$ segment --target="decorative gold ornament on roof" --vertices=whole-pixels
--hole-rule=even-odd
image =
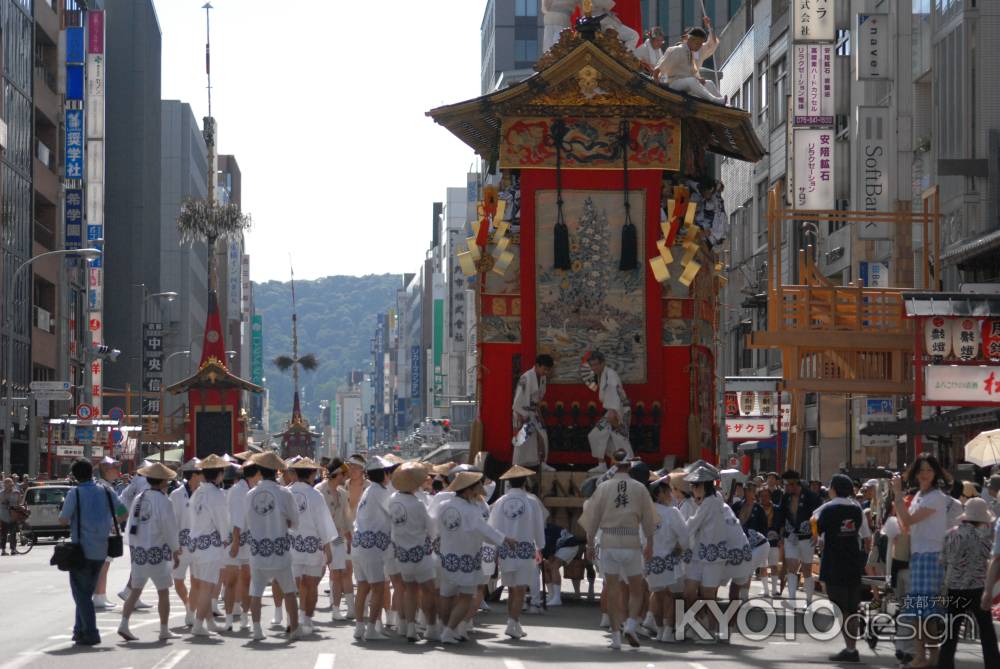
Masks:
[[[623,65],[638,72],[642,70],[641,61],[627,49],[614,29],[597,30],[592,42],[597,45],[600,49],[617,60]],[[582,44],[589,41],[578,32],[570,29],[565,29],[560,34],[558,42],[554,45],[538,59],[534,67],[535,71],[541,72],[550,67]]]

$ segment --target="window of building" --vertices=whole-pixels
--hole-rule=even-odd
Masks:
[[[515,40],[515,61],[519,64],[527,63],[532,64],[538,59],[538,43],[537,39],[525,39],[523,40]]]
[[[851,31],[848,29],[837,29],[836,54],[839,56],[851,56]]]
[[[752,114],[753,112],[753,102],[754,80],[752,75],[744,81],[742,88],[742,109]]]
[[[538,0],[515,0],[515,16],[538,16]]]
[[[694,26],[695,16],[695,4],[696,0],[683,0],[682,5],[682,30],[685,30],[690,27]]]
[[[732,256],[732,261],[735,266],[742,261],[741,236],[739,233],[741,220],[741,211],[738,209],[730,214],[730,219],[729,223],[730,227],[730,249]]]
[[[741,90],[736,90],[730,98],[730,106],[734,108],[743,109],[742,94]]]
[[[771,79],[773,83],[772,94],[770,101],[771,127],[773,128],[784,123],[787,115],[787,103],[786,98],[789,91],[789,84],[786,57],[782,56],[771,68]]]
[[[756,190],[757,204],[757,248],[761,248],[766,246],[768,241],[768,205],[769,183],[766,179],[757,184]]]
[[[768,84],[767,61],[765,60],[758,64],[757,71],[758,72],[759,84],[758,88],[759,94],[758,123],[763,124],[766,122],[768,109],[768,96],[769,98]]]
[[[753,210],[753,202],[751,198],[745,202],[741,208],[742,214],[740,224],[743,227],[738,231],[743,240],[744,259],[748,260],[755,254],[754,241]]]

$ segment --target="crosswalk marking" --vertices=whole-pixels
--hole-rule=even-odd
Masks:
[[[336,655],[332,653],[320,653],[317,657],[314,667],[314,669],[333,669]]]
[[[178,650],[170,653],[154,666],[152,669],[172,669],[177,665],[189,654],[190,650]]]
[[[707,669],[706,665],[699,663],[691,662],[687,664],[692,668],[690,669]]]
[[[504,659],[503,662],[506,669],[525,669],[524,663],[518,660],[512,659]]]

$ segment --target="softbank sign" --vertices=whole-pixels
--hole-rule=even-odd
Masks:
[[[888,107],[859,107],[857,123],[858,153],[856,169],[857,181],[856,187],[857,199],[863,211],[876,212],[889,212],[889,170],[888,170],[890,126]],[[861,224],[858,238],[867,240],[888,239],[892,236],[888,223],[869,221]]]

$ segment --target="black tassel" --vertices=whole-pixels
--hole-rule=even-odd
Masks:
[[[623,159],[623,187],[625,218],[621,235],[621,247],[619,271],[633,271],[638,268],[637,231],[631,219],[630,212],[628,162],[629,128],[628,120],[624,120],[621,124],[620,137]]]
[[[561,220],[555,224],[554,231],[554,247],[553,256],[554,260],[553,265],[556,270],[571,270],[568,226]]]
[[[557,197],[557,218],[554,228],[553,268],[557,270],[570,270],[571,266],[569,238],[569,232],[564,220],[561,173],[561,158],[563,143],[567,130],[565,123],[560,119],[556,119],[552,125],[552,134],[557,156],[556,165]]]
[[[622,228],[621,241],[621,252],[619,270],[624,271],[633,271],[638,269],[637,244],[637,231],[634,224],[628,218]]]

